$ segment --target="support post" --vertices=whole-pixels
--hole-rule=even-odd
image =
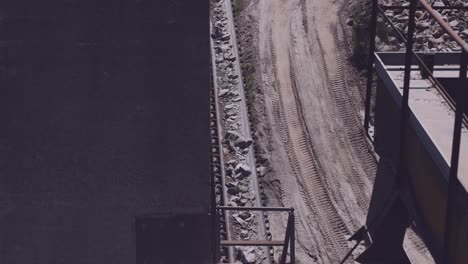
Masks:
[[[456,93],[456,111],[452,145],[451,164],[449,172],[446,212],[443,255],[443,263],[447,264],[451,263],[451,256],[452,244],[451,246],[452,234],[450,227],[453,218],[453,207],[456,200],[456,188],[458,180],[458,171],[459,157],[461,138],[462,122],[464,110],[464,101],[466,98],[466,86],[468,58],[468,54],[463,48],[461,54],[459,79],[461,84]]]
[[[409,16],[407,38],[405,61],[403,95],[401,103],[400,129],[399,160],[399,165],[396,182],[397,182],[397,188],[402,187],[403,180],[407,178],[406,153],[405,149],[406,143],[407,125],[409,117],[409,107],[408,103],[409,99],[409,93],[411,73],[412,56],[412,50],[414,41],[415,19],[415,15],[417,4],[417,0],[411,0],[410,3]]]
[[[283,249],[281,257],[280,264],[286,264],[286,260],[288,249],[289,244],[291,237],[291,213],[289,213],[287,222],[285,238],[284,242]]]
[[[429,53],[424,53],[423,58],[424,65],[428,67],[426,67],[420,66],[420,71],[422,78],[429,78],[429,75],[432,74],[433,76],[434,72],[434,65],[435,53],[431,53],[433,52]]]
[[[372,90],[373,72],[374,57],[375,47],[375,43],[377,23],[378,0],[372,0],[372,12],[370,22],[369,45],[369,49],[367,69],[367,81],[366,92],[365,107],[364,126],[367,136],[369,132],[370,115],[371,107]]]
[[[290,214],[291,228],[290,247],[290,262],[291,264],[295,264],[295,217],[293,209],[289,214]]]

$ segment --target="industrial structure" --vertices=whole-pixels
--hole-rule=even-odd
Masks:
[[[150,0],[91,1],[35,1],[17,0],[0,2],[0,120],[3,125],[0,136],[0,263],[77,263],[151,264],[156,263],[296,263],[297,216],[293,207],[265,207],[262,169],[258,165],[251,129],[251,119],[245,92],[232,1]],[[437,14],[436,9],[468,9],[464,7],[432,7],[424,0],[410,0],[408,6],[384,6],[373,0],[364,125],[368,133],[373,125],[373,136],[369,135],[380,158],[379,166],[389,167],[395,173],[377,173],[366,224],[348,239],[355,242],[340,263],[349,263],[355,249],[364,243],[367,249],[354,260],[361,263],[410,263],[402,245],[407,227],[415,228],[438,263],[468,263],[468,102],[468,45]],[[420,53],[412,51],[416,9],[427,11],[459,45],[461,53]],[[406,45],[406,53],[375,52],[377,17],[382,16]],[[409,9],[408,33],[397,31],[383,10],[396,8]],[[284,237],[273,237],[270,231],[270,214],[282,214]],[[336,225],[327,235],[331,239],[347,232],[342,224],[330,223]],[[304,185],[312,193],[325,186],[320,180]],[[324,190],[315,196],[333,206]],[[378,76],[375,95],[373,85],[374,75]]]
[[[27,263],[63,263],[72,264],[111,263],[118,264],[141,263],[195,263],[210,263],[212,259],[212,228],[210,212],[210,157],[211,153],[209,105],[210,89],[209,1],[84,0],[69,1],[55,0],[37,1],[7,0],[0,2],[0,121],[2,125],[0,137],[0,263],[18,264]]]
[[[365,129],[369,129],[370,125],[372,89],[372,81],[374,68],[378,78],[376,103],[374,144],[377,152],[380,156],[380,166],[386,164],[394,169],[395,175],[377,174],[366,224],[350,240],[367,240],[371,246],[356,259],[361,263],[410,263],[402,246],[405,231],[414,221],[414,227],[421,235],[437,263],[466,263],[468,259],[466,248],[468,247],[468,197],[467,192],[468,176],[467,121],[466,110],[468,95],[467,69],[468,59],[468,46],[442,18],[436,9],[466,9],[466,7],[432,7],[424,0],[411,0],[408,6],[382,6],[375,0],[373,4],[371,27],[365,123]],[[415,23],[415,13],[417,9],[425,10],[460,47],[461,53],[417,53],[413,51]],[[383,16],[384,20],[389,23],[400,40],[406,44],[406,53],[375,53],[376,24],[378,15]],[[406,35],[394,27],[391,21],[385,14],[384,9],[409,9],[408,28]]]

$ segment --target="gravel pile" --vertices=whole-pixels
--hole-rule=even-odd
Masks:
[[[416,10],[416,25],[414,49],[417,51],[428,52],[454,52],[462,50],[457,44],[440,26],[429,14],[426,10]],[[440,10],[439,12],[442,17],[454,30],[458,34],[468,43],[468,10]],[[406,48],[399,39],[395,38],[396,34],[392,32],[392,29],[387,24],[386,28],[391,36],[384,40],[378,38],[378,49],[382,51],[402,51]],[[408,21],[408,16],[409,10],[388,10],[384,13],[395,23],[396,28],[406,36]],[[428,0],[434,6],[468,6],[468,0]],[[387,5],[408,5],[408,0],[385,0],[380,3]]]

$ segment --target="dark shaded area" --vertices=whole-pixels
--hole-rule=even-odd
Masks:
[[[179,0],[175,1],[41,1],[7,0],[0,3],[0,211],[0,263],[16,264],[33,263],[43,264],[60,263],[72,264],[101,263],[135,263],[135,216],[157,212],[183,211],[198,214],[209,214],[209,164],[210,152],[209,129],[209,55],[208,1]]]
[[[368,264],[375,263],[390,264],[394,263],[407,264],[411,263],[406,253],[403,248],[403,241],[409,217],[407,210],[403,202],[398,198],[392,202],[387,213],[383,217],[373,236],[373,242],[368,249],[361,254],[355,261]]]
[[[414,189],[415,170],[421,165],[435,172],[437,168],[432,168],[433,164],[426,161],[421,153],[414,153],[415,149],[428,153],[415,143],[420,140],[411,126],[407,131],[408,141],[406,159],[407,165],[401,169],[407,174],[398,175],[399,149],[399,125],[400,113],[398,104],[393,100],[384,83],[379,78],[376,99],[377,97],[374,147],[380,158],[377,169],[366,221],[367,228],[373,240],[372,246],[359,257],[358,262],[363,263],[410,263],[402,246],[404,235],[407,228],[411,226],[415,232],[421,235],[429,248],[433,248],[431,234],[427,228],[426,218],[422,217],[421,211],[416,202],[414,192],[419,191]],[[403,180],[398,187],[398,177]],[[410,190],[413,194],[407,194],[405,190]],[[426,174],[425,176],[432,177]]]
[[[137,263],[165,263],[169,264],[208,263],[215,263],[206,255],[207,241],[211,240],[211,233],[207,228],[207,217],[205,216],[186,214],[180,214],[176,215],[158,215],[139,217],[135,222],[137,253]]]
[[[463,107],[465,116],[466,115],[468,115],[468,98],[462,98],[461,100],[457,97],[462,96],[463,96],[461,89],[467,89],[467,83],[463,84],[463,82],[458,78],[438,78],[439,81],[443,86],[450,96],[451,96],[455,103],[460,101],[464,103]]]

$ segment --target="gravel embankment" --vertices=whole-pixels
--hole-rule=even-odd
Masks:
[[[416,11],[416,26],[414,50],[424,52],[456,52],[461,50],[460,46],[448,35],[427,11],[420,9]],[[400,40],[388,23],[384,23],[384,18],[379,18],[377,45],[378,51],[405,51],[405,44]],[[439,12],[442,17],[454,30],[458,34],[468,43],[468,10],[440,10]],[[385,13],[393,22],[396,28],[405,36],[407,31],[409,15],[409,9],[396,9],[394,10],[386,10]],[[428,2],[433,6],[468,6],[468,0],[429,0]],[[381,0],[380,3],[386,5],[409,5],[409,1],[405,0]],[[362,6],[362,7],[369,6],[369,0],[358,0],[351,1],[351,5]],[[363,27],[367,27],[367,18],[360,17],[360,23],[353,26]],[[361,12],[363,13],[356,16],[361,16],[370,15],[370,12]]]

